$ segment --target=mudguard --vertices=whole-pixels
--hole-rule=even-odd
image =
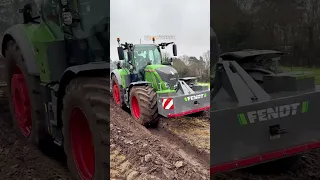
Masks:
[[[5,48],[6,43],[12,38],[16,41],[19,46],[20,49],[25,62],[26,68],[27,68],[27,72],[32,75],[40,75],[40,73],[37,64],[34,51],[33,46],[30,39],[26,36],[25,31],[26,30],[25,25],[21,24],[18,24],[13,26],[6,31],[5,32],[3,37],[1,40],[1,53],[5,58],[4,54]]]
[[[80,65],[72,66],[66,69],[64,73],[65,74],[69,72],[74,72],[72,73],[77,74],[81,72],[96,70],[100,70],[105,72],[106,74],[109,69],[110,71],[110,63],[104,62],[94,62],[86,64]],[[106,75],[107,77],[107,74]]]
[[[115,70],[112,70],[110,78],[112,78],[112,75],[116,75],[115,76],[118,82],[121,82],[121,77],[119,72],[118,69],[113,69]],[[121,83],[119,84],[121,89],[122,89],[122,84]]]
[[[75,77],[77,74],[82,73],[86,73],[104,76],[108,77],[110,68],[110,63],[104,62],[94,62],[96,63],[91,63],[80,65],[72,66],[66,69],[63,74],[60,80],[59,87],[59,91],[64,91],[65,85],[69,83],[71,79]]]
[[[129,89],[133,86],[142,85],[146,85],[151,84],[151,82],[145,81],[137,81],[139,82],[134,82],[130,83],[129,88]]]

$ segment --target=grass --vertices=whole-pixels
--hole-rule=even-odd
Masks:
[[[315,77],[315,81],[318,86],[320,83],[320,68],[314,68],[298,67],[280,67],[285,71],[290,71],[288,72],[295,71],[300,71],[298,72],[306,71],[313,72]]]

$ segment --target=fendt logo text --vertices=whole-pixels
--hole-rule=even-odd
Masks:
[[[251,124],[268,120],[286,117],[289,116],[293,116],[301,113],[305,113],[308,112],[309,108],[309,101],[305,101],[301,103],[296,103],[278,106],[273,108],[262,109],[255,111],[250,111],[245,113],[241,113],[236,116],[238,116],[238,120],[241,125]]]
[[[204,98],[206,97],[206,93],[202,94],[200,94],[186,97],[183,99],[186,101],[190,101]]]

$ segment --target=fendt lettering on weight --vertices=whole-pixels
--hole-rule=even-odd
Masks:
[[[296,115],[297,113],[298,107],[302,104],[300,103],[294,103],[292,104],[284,105],[273,108],[261,109],[261,110],[246,112],[247,116],[250,123],[254,123],[257,121],[265,121],[267,120],[280,118],[289,116]]]
[[[206,94],[197,94],[199,95],[194,95],[183,98],[186,100],[184,101],[191,101],[204,98],[205,96],[206,98]]]

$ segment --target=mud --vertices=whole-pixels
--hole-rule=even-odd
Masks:
[[[209,179],[209,162],[204,163],[203,159],[200,158],[202,154],[192,150],[192,146],[188,146],[183,141],[179,143],[175,139],[180,137],[171,135],[160,125],[166,123],[162,120],[160,123],[158,129],[148,129],[135,122],[129,113],[115,106],[114,102],[112,100],[110,107],[111,116],[110,114],[111,123],[110,127],[111,131],[111,179],[171,179],[182,179],[186,180],[191,179]]]
[[[0,130],[0,175],[1,179],[12,180],[17,180],[15,179],[24,180],[73,180],[65,164],[64,158],[58,152],[59,157],[53,155],[53,146],[49,148],[42,152],[35,148],[31,146],[26,142],[20,139],[17,135],[12,126],[11,118],[7,110],[2,109],[5,103],[1,103]]]

